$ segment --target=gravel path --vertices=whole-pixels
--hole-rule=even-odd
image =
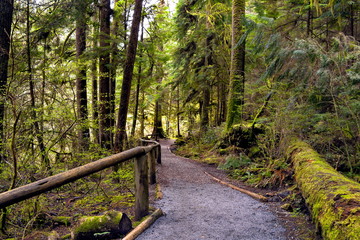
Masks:
[[[184,240],[207,239],[236,240],[244,239],[249,240],[277,240],[286,239],[285,234],[285,230],[279,223],[275,216],[271,213],[266,205],[244,194],[215,182],[208,177],[201,166],[187,159],[176,156],[169,151],[169,147],[172,143],[172,140],[161,141],[162,147],[162,165],[158,167],[158,180],[160,183],[164,197],[155,203],[155,206],[161,208],[167,215],[159,219],[148,229],[136,239],[157,240],[166,240],[179,239]]]

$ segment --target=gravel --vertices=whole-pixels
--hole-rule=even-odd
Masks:
[[[280,225],[279,221],[276,217],[270,210],[267,205],[239,192],[215,182],[204,173],[205,169],[199,165],[188,159],[176,156],[169,151],[169,147],[172,141],[168,140],[161,141],[162,147],[162,165],[158,167],[158,180],[160,183],[164,198],[155,202],[155,207],[160,208],[165,212],[166,216],[160,218],[148,229],[136,239],[157,240],[166,240],[179,239],[184,240],[207,239],[215,239],[238,240],[242,239],[251,240],[270,240],[274,239],[278,240],[285,239],[285,228]]]

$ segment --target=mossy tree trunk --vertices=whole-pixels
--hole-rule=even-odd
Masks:
[[[231,44],[232,48],[231,53],[230,80],[230,84],[228,104],[228,108],[226,124],[227,129],[230,129],[235,123],[239,123],[242,118],[242,108],[244,104],[244,100],[245,66],[245,40],[242,44],[238,44],[243,32],[243,26],[242,22],[245,15],[245,0],[232,0],[232,39]]]
[[[87,94],[87,86],[86,88],[87,81],[86,66],[82,58],[86,50],[86,30],[87,26],[86,21],[85,11],[83,10],[87,8],[87,3],[84,1],[77,1],[76,4],[77,19],[76,20],[76,55],[79,63],[76,81],[76,91],[77,113],[77,118],[79,119],[78,140],[78,145],[79,149],[84,150],[88,149],[89,142],[89,138],[90,132],[88,122]]]
[[[287,155],[293,164],[295,172],[296,181],[309,208],[313,218],[324,239],[357,239],[360,235],[360,184],[347,178],[338,172],[333,168],[315,151],[307,144],[297,139],[292,139],[289,143],[286,148]]]
[[[131,29],[128,47],[127,48],[126,59],[123,76],[122,91],[121,89],[120,103],[118,115],[118,119],[116,128],[115,145],[114,147],[116,152],[119,152],[123,150],[123,146],[127,135],[126,132],[126,126],[127,116],[131,91],[131,85],[133,76],[133,72],[138,42],[139,29],[141,20],[142,8],[143,0],[136,0],[135,3],[134,11]]]
[[[13,0],[5,0],[0,2],[0,162],[3,162],[5,154],[4,147],[5,146],[4,141],[4,126],[5,108],[6,88],[7,84],[8,64],[10,48],[10,42],[11,28],[13,8]]]
[[[100,45],[99,68],[100,75],[99,84],[99,137],[100,145],[106,149],[110,149],[111,145],[111,120],[110,97],[110,33],[110,14],[111,16],[110,0],[101,0],[100,5]]]

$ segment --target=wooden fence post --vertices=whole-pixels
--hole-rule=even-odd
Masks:
[[[156,182],[156,173],[155,156],[155,148],[153,148],[148,154],[149,173],[149,180],[150,184],[155,184]]]
[[[146,154],[145,154],[138,157],[136,157],[134,167],[135,165],[135,186],[136,190],[135,195],[135,221],[139,220],[143,217],[149,214],[149,193],[148,172],[147,158]]]
[[[161,146],[160,143],[157,147],[157,163],[159,164],[163,163],[161,161]]]

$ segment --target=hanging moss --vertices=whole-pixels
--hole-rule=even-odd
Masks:
[[[317,227],[325,239],[357,239],[360,235],[360,184],[347,178],[338,172],[333,168],[315,151],[306,143],[297,139],[292,139],[287,146],[287,155],[291,160],[294,167],[296,180],[310,210]]]

